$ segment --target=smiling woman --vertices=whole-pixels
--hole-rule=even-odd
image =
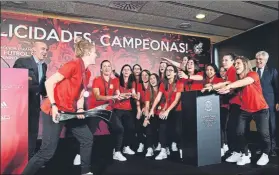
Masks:
[[[231,89],[242,88],[240,92],[241,94],[240,98],[242,102],[240,109],[241,109],[239,119],[237,123],[237,127],[238,149],[236,149],[236,153],[230,157],[231,162],[237,162],[237,165],[242,165],[249,164],[251,161],[250,157],[248,153],[248,149],[244,134],[247,121],[254,119],[257,124],[257,130],[260,134],[264,144],[263,154],[257,162],[257,165],[266,165],[269,161],[268,154],[269,156],[270,148],[269,123],[269,113],[268,106],[263,95],[259,75],[255,72],[253,72],[250,64],[249,59],[242,56],[238,56],[240,57],[236,57],[235,66],[236,70],[239,80],[229,84],[223,88],[222,88],[217,91],[221,94],[229,93]],[[241,156],[241,152],[243,153]]]

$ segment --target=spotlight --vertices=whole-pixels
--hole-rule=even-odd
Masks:
[[[204,19],[205,18],[205,14],[199,13],[201,14],[197,14],[196,17],[198,19]]]

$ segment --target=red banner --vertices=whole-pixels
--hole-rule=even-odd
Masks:
[[[105,24],[97,24],[90,21],[82,21],[78,19],[49,15],[39,15],[18,13],[7,11],[1,11],[1,56],[12,66],[15,60],[20,57],[24,57],[30,55],[31,46],[30,41],[45,41],[49,47],[49,56],[45,61],[48,65],[48,69],[47,76],[53,75],[61,65],[74,58],[73,44],[73,39],[77,36],[81,36],[90,41],[95,43],[99,57],[96,62],[96,65],[91,67],[91,71],[92,75],[90,84],[94,77],[99,75],[100,69],[99,65],[105,58],[111,61],[117,73],[125,63],[130,65],[139,64],[145,69],[158,73],[159,62],[161,57],[165,57],[180,62],[185,55],[199,59],[201,66],[211,62],[210,53],[210,40],[206,38],[197,37],[159,31],[152,31],[148,29],[139,29],[122,26],[113,26]],[[101,125],[98,134],[107,133],[106,129],[102,132],[104,124]]]
[[[24,69],[17,69],[1,68],[1,174],[21,174],[28,161],[28,102],[28,71]]]

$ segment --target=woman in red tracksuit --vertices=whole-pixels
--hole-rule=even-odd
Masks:
[[[229,93],[231,89],[241,88],[240,95],[241,99],[240,114],[237,124],[237,140],[238,146],[236,152],[243,154],[236,154],[231,158],[232,162],[237,162],[237,165],[242,165],[249,164],[251,161],[247,145],[245,138],[245,131],[246,123],[251,121],[252,119],[255,120],[257,128],[257,132],[259,132],[262,140],[264,144],[263,154],[257,162],[257,165],[261,166],[265,165],[269,162],[268,153],[269,155],[271,145],[269,131],[269,108],[262,93],[262,89],[259,75],[253,71],[250,64],[249,59],[241,56],[235,58],[235,66],[237,75],[239,80],[229,83],[224,87],[218,90],[219,94],[224,94]]]
[[[159,91],[158,95],[157,95],[151,108],[148,117],[154,116],[154,112],[163,95],[166,97],[166,103],[164,107],[159,116],[160,119],[163,120],[160,124],[159,139],[162,146],[161,150],[159,154],[155,159],[158,160],[167,159],[167,146],[171,143],[167,143],[171,140],[175,140],[179,145],[182,131],[181,120],[182,120],[181,103],[180,101],[181,93],[183,90],[183,84],[179,81],[178,74],[178,69],[172,65],[167,65],[165,73],[165,78],[164,83],[160,84]]]
[[[236,133],[237,124],[240,113],[241,100],[239,92],[238,93],[239,89],[236,88],[231,91],[227,96],[229,100],[229,116],[227,124],[228,134],[227,132],[229,150],[233,154],[225,160],[228,162],[236,162],[237,160],[236,159],[242,154],[236,151],[237,148]],[[227,85],[225,84],[231,83],[237,81],[237,76],[236,69],[233,64],[236,56],[233,54],[228,54],[223,56],[223,66],[226,70],[226,81],[224,82],[218,83],[213,85],[213,86],[205,88],[206,89],[210,90],[219,89],[225,86]]]
[[[186,65],[186,73],[182,72],[184,71],[179,71],[179,76],[184,85],[184,90],[187,91],[201,90],[203,87],[204,82],[203,79],[203,73],[201,72],[200,71],[198,62],[194,59],[193,58],[189,59]]]
[[[114,105],[114,111],[116,116],[118,117],[121,124],[124,128],[123,149],[123,153],[131,155],[135,155],[135,152],[130,148],[134,141],[135,135],[135,116],[133,115],[131,103],[131,98],[138,100],[138,97],[135,91],[135,84],[134,79],[132,73],[132,69],[130,65],[126,64],[122,67],[119,79],[117,82],[117,86],[119,91],[120,91],[121,96],[125,98],[125,99],[117,101]],[[136,108],[140,108],[139,104]]]
[[[164,80],[164,75],[166,68],[168,64],[168,62],[166,61],[161,61],[159,65],[159,69],[158,74],[159,72],[158,76],[159,75],[160,82],[161,84]],[[155,151],[160,151],[161,149],[161,144],[159,141],[158,144],[156,148],[155,147]],[[166,103],[165,102],[165,97],[163,94],[161,101],[162,104]]]
[[[100,70],[101,74],[101,75],[95,78],[94,79],[92,85],[93,93],[88,99],[88,108],[91,109],[105,104],[114,101],[121,100],[121,99],[118,82],[118,78],[112,78],[112,67],[111,63],[107,60],[105,60],[101,62]],[[114,112],[113,112],[110,119],[109,128],[111,132],[115,137],[115,142],[116,140],[114,147],[113,159],[121,161],[125,161],[127,159],[122,155],[121,150],[121,148],[123,143],[123,139],[124,129],[119,119],[115,114]],[[95,118],[90,118],[88,124],[88,125],[91,130],[92,134],[94,134],[98,125],[100,121]],[[107,108],[112,111],[113,104],[110,104]]]
[[[165,121],[159,119],[159,115],[165,104],[160,101],[157,105],[154,112],[154,117],[145,117],[144,121],[142,125],[146,127],[146,144],[147,150],[146,157],[150,157],[154,155],[153,146],[155,146],[158,140],[158,130],[160,130],[160,122]],[[159,92],[160,80],[159,76],[157,74],[153,73],[154,74],[151,74],[149,79],[150,85],[150,87],[145,94],[145,110],[143,111],[144,115],[145,116],[147,116],[153,104],[156,97]]]
[[[145,96],[146,92],[150,89],[149,82],[150,72],[147,70],[143,70],[140,74],[139,84],[137,86],[137,93],[140,98],[138,101],[140,108],[136,110],[139,111],[140,111],[136,117],[136,123],[135,121],[136,127],[137,141],[139,142],[139,146],[137,150],[138,153],[140,153],[144,151],[144,142],[145,144],[144,130],[145,130],[141,123],[143,123],[145,116],[141,114],[144,112],[145,108]]]
[[[223,95],[219,98],[221,99],[220,118],[221,137],[221,156],[224,156],[225,153],[228,149],[227,143],[226,128],[227,121],[228,115],[228,104],[226,104],[226,96]],[[206,71],[205,87],[208,87],[221,82],[225,82],[224,81],[222,78],[218,77],[218,69],[216,65],[214,64],[208,64],[205,69]]]

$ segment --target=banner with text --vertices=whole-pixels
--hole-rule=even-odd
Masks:
[[[6,11],[1,11],[1,55],[7,63],[12,66],[16,59],[20,57],[24,57],[30,55],[31,49],[31,41],[45,41],[49,47],[49,53],[48,57],[45,61],[48,65],[48,69],[47,76],[52,75],[61,65],[74,58],[73,39],[77,36],[81,36],[96,44],[97,52],[100,54],[95,66],[90,67],[92,72],[91,83],[93,78],[99,75],[99,65],[105,58],[111,61],[116,72],[119,72],[121,68],[125,63],[130,65],[139,64],[144,68],[157,73],[162,56],[176,61],[180,63],[185,55],[198,59],[201,66],[211,62],[210,51],[210,40],[206,38],[182,35],[178,34],[152,31],[145,29],[138,29],[100,24],[96,24],[89,21],[82,21],[74,18],[70,18],[48,15],[23,14]]]
[[[28,71],[24,69],[17,69],[1,68],[1,174],[21,174],[26,165],[28,161],[28,102]]]

